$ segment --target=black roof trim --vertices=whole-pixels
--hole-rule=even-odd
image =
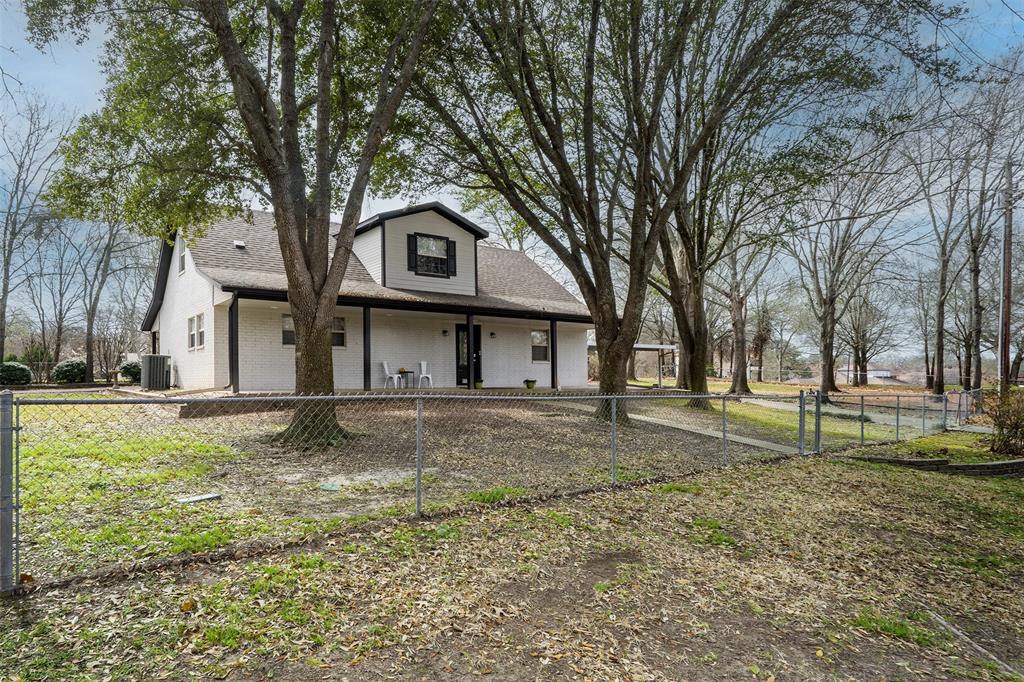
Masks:
[[[388,299],[339,295],[337,299],[337,305],[397,310],[462,314],[470,313],[487,316],[521,319],[551,320],[570,322],[593,323],[590,315],[548,313],[541,311],[522,311],[492,308],[472,305],[459,305],[418,301],[399,301]],[[288,301],[287,291],[224,286],[223,291],[234,293],[241,299],[276,301]]]
[[[170,269],[174,246],[177,239],[177,234],[173,234],[169,243],[166,239],[162,243],[153,295],[142,324],[141,331],[151,331],[162,304],[168,275]]]
[[[440,202],[435,201],[376,214],[360,223],[356,227],[355,234],[358,235],[380,225],[387,220],[429,211],[434,212],[449,220],[473,235],[478,240],[488,238],[490,233]]]

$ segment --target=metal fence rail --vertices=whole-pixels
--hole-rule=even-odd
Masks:
[[[674,477],[701,470],[852,445],[912,438],[966,419],[980,404],[971,393],[938,398],[889,394],[838,395],[826,406],[812,393],[742,396],[649,391],[621,395],[521,393],[514,394],[406,392],[320,396],[255,395],[190,397],[130,397],[114,394],[16,396],[0,392],[0,594],[14,591],[24,573],[38,580],[76,574],[115,564],[202,552],[241,542],[298,538],[377,516],[419,514],[449,508],[644,479]]]

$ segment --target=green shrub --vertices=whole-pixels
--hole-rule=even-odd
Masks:
[[[119,370],[122,377],[132,383],[138,383],[141,379],[141,364],[137,361],[129,361],[122,364]]]
[[[32,379],[31,370],[25,365],[19,362],[7,361],[0,364],[0,385],[23,385],[31,383]]]
[[[86,371],[86,364],[84,360],[80,359],[69,359],[60,362],[54,367],[51,373],[51,377],[54,382],[63,384],[74,383],[81,383],[85,381]]]
[[[996,402],[989,410],[993,423],[993,433],[991,451],[1000,455],[1024,456],[1024,391],[1018,390],[1010,390],[1007,394]]]

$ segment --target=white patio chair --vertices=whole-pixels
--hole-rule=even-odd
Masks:
[[[432,387],[432,377],[428,372],[428,363],[421,361],[419,364],[419,375],[417,381],[417,388],[423,388],[424,378],[431,389]]]
[[[401,380],[401,375],[398,373],[392,373],[386,361],[382,363],[383,371],[386,377],[384,386],[385,390],[391,382],[393,388],[397,389],[398,385]]]

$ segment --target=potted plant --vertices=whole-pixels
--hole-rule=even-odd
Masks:
[[[474,381],[474,388],[477,389],[482,389],[484,384],[483,380],[482,379],[478,379]]]
[[[527,390],[532,390],[535,388],[537,381],[536,379],[525,379],[523,382]]]

